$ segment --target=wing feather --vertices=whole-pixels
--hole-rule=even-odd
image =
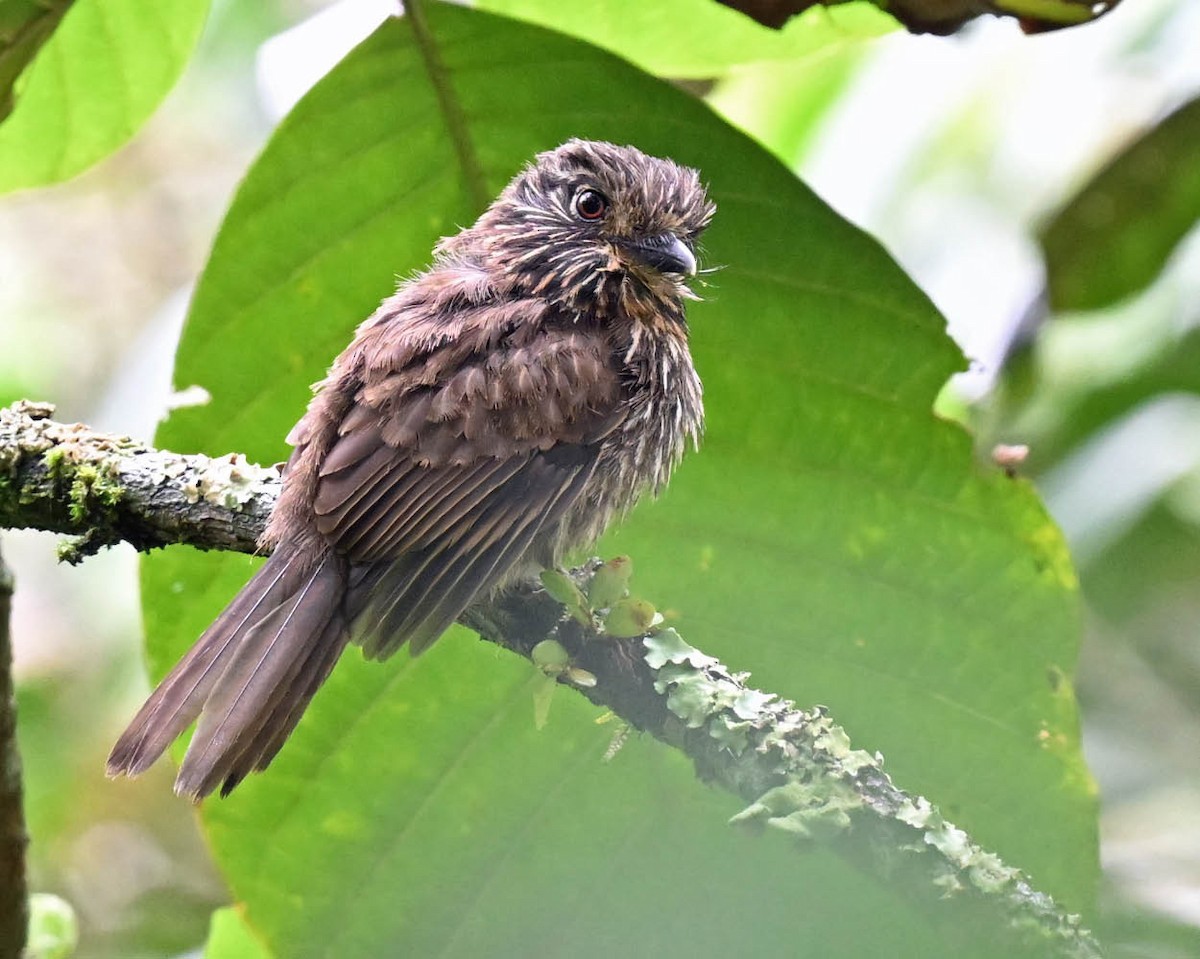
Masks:
[[[489,529],[486,533],[463,538],[442,554],[428,577],[414,577],[400,617],[401,606],[397,604],[388,618],[383,620],[381,636],[406,636],[415,655],[427,648],[457,617],[473,598],[489,591],[508,568],[523,555],[539,532],[576,498],[591,474],[590,465],[569,475],[555,493],[546,498],[543,508],[536,512],[528,509],[507,524]]]
[[[398,499],[392,509],[355,542],[354,552],[358,562],[373,562],[395,555],[400,542],[423,542],[431,539],[436,527],[450,527],[475,507],[495,488],[509,479],[521,466],[521,462],[507,461],[486,461],[464,475],[461,479],[455,478],[452,486],[443,486],[426,500],[414,502]]]
[[[394,450],[378,445],[372,455],[353,468],[320,478],[313,504],[319,530],[324,534],[346,526],[348,516],[354,515],[356,509],[366,508],[391,485],[400,481],[408,472],[404,463],[397,463]]]
[[[626,415],[616,359],[601,334],[567,326],[528,336],[510,347],[489,340],[486,354],[448,355],[471,347],[443,342],[422,358],[425,368],[381,369],[366,376],[318,464],[313,498],[318,530],[351,565],[350,588],[342,611],[367,656],[386,656],[408,641],[416,653],[430,644],[473,599],[500,584],[536,540],[538,533],[576,502],[594,472],[603,439]],[[429,369],[442,370],[441,385],[430,384]],[[265,732],[260,749],[270,749]]]

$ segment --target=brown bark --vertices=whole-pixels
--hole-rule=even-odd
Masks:
[[[28,901],[25,864],[25,855],[28,842],[22,803],[23,796],[20,758],[16,736],[16,708],[12,678],[12,654],[10,625],[13,582],[9,571],[0,555],[0,959],[19,959],[25,947],[28,924]]]

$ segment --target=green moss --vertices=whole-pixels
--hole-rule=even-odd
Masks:
[[[42,458],[44,464],[51,479],[56,482],[60,481],[66,473],[68,468],[68,460],[64,447],[56,446],[45,451]]]
[[[107,515],[121,500],[125,491],[117,479],[118,473],[105,460],[98,463],[80,463],[71,471],[68,498],[69,515],[74,523],[84,523],[98,506]]]
[[[113,509],[120,503],[124,495],[124,488],[119,481],[119,474],[114,464],[106,459],[80,461],[75,458],[67,447],[55,446],[42,453],[42,461],[52,482],[59,488],[67,491],[67,510],[72,523],[95,527],[111,521]]]
[[[85,534],[79,537],[69,537],[62,540],[56,545],[55,554],[58,562],[73,565],[79,565],[84,559],[98,551],[99,547],[95,542],[94,537]]]

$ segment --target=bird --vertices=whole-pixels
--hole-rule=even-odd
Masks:
[[[697,171],[628,146],[574,138],[528,162],[472,225],[436,244],[429,269],[403,282],[363,324],[317,386],[306,411],[286,439],[294,448],[283,470],[281,491],[259,545],[267,560],[149,697],[111,751],[109,776],[143,773],[194,721],[196,728],[176,778],[175,791],[198,801],[220,787],[222,796],[273,760],[348,644],[357,644],[368,659],[385,659],[406,644],[414,657],[429,647],[468,607],[591,545],[645,493],[659,495],[689,445],[698,446],[703,427],[702,386],[691,357],[685,301],[698,298],[688,283],[697,273],[697,241],[716,212]]]

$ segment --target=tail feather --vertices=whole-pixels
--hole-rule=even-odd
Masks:
[[[237,771],[226,776],[221,786],[221,795],[227,795],[250,771],[261,771],[268,766],[295,728],[312,697],[328,677],[348,642],[349,635],[345,622],[337,616],[328,625],[324,634],[317,642],[285,693],[274,701],[270,712],[239,754],[233,766]]]
[[[328,554],[314,562],[308,557],[281,546],[157,688],[114,747],[108,761],[109,775],[135,775],[147,769],[198,716],[200,721],[176,782],[176,792],[201,797],[225,780],[227,790],[254,768],[261,768],[274,756],[346,644],[339,606],[344,589],[345,563]]]
[[[283,704],[289,710],[295,704],[287,695],[306,686],[295,682],[335,615],[343,592],[341,578],[329,573],[335,569],[334,561],[327,556],[309,575],[300,590],[243,638],[206,703],[194,736],[176,780],[177,793],[204,796],[232,775],[240,779],[253,768],[254,759],[242,760],[276,710]],[[309,697],[302,697],[300,705],[306,705]]]
[[[225,667],[239,637],[255,625],[288,591],[286,561],[268,561],[247,584],[150,696],[112,749],[108,761],[108,775],[126,774],[133,776],[145,771],[196,718]]]

